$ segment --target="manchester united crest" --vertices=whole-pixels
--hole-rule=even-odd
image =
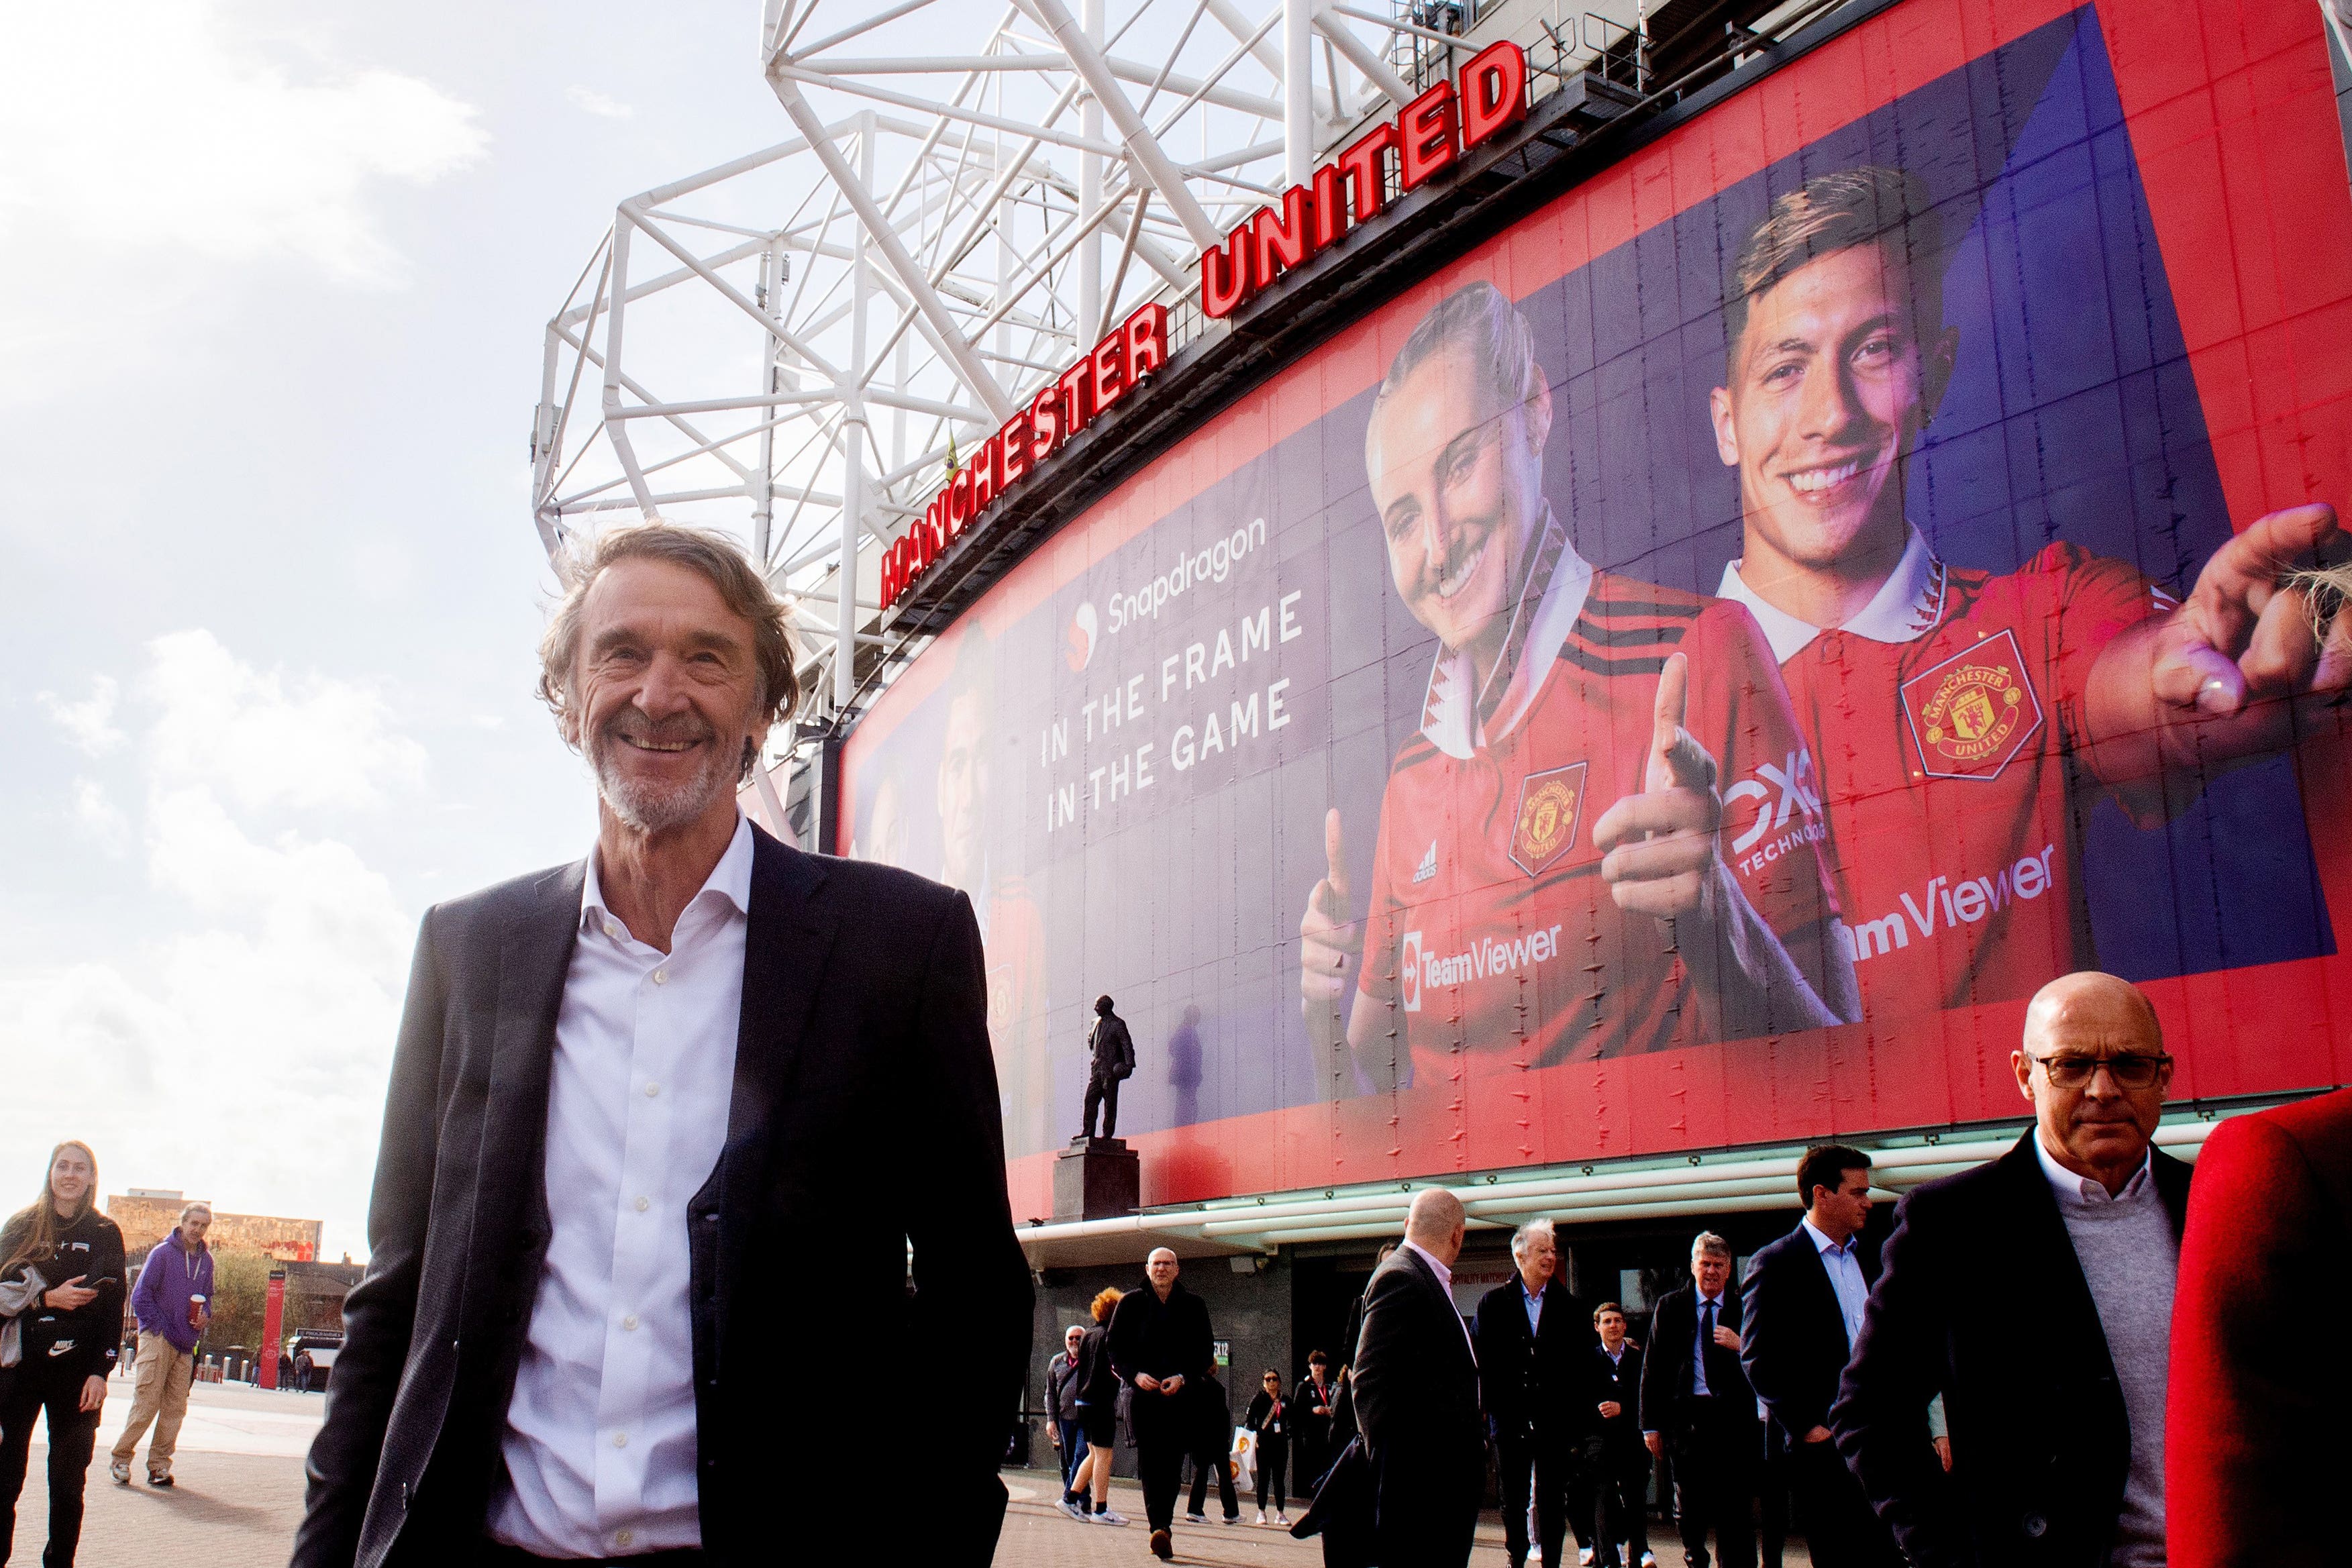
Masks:
[[[1997,776],[2039,730],[2044,718],[2013,632],[2004,630],[1902,684],[1900,699],[1926,773],[1930,777],[1990,779]]]
[[[1575,844],[1588,764],[1581,762],[1530,775],[1521,781],[1509,855],[1513,862],[1530,875],[1538,875]]]

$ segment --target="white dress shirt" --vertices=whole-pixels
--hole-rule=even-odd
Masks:
[[[534,1300],[502,1445],[507,1477],[492,1501],[490,1532],[495,1539],[544,1556],[605,1557],[699,1546],[687,1205],[714,1170],[725,1142],[741,1007],[753,840],[743,821],[706,883],[681,913],[668,955],[637,940],[605,905],[592,852],[582,899],[581,925],[557,1019],[548,1111],[545,1182],[552,1234]]]
[[[1838,1300],[1850,1353],[1858,1338],[1868,1297],[1868,1286],[1859,1264],[1856,1238],[1850,1238],[1843,1246],[1832,1241],[1814,1226],[1809,1217],[1800,1221],[1815,1246]]]

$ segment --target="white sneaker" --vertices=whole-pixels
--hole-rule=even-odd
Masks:
[[[1203,1512],[1196,1511],[1189,1511],[1185,1516],[1188,1522],[1194,1524],[1202,1524],[1206,1522],[1206,1517]]]
[[[1262,1509],[1255,1512],[1255,1524],[1262,1528],[1267,1521],[1265,1513]]]
[[[1092,1513],[1091,1521],[1098,1525],[1123,1526],[1129,1522],[1128,1519],[1113,1511],[1107,1510]]]
[[[110,1463],[110,1477],[115,1484],[127,1486],[131,1479],[131,1468],[128,1462],[117,1459]]]
[[[1275,1516],[1275,1523],[1280,1527],[1287,1527],[1290,1522],[1282,1510],[1276,1510]]]

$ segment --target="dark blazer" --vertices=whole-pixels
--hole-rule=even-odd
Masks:
[[[1499,1443],[1573,1443],[1598,1431],[1591,1354],[1600,1344],[1590,1309],[1557,1281],[1548,1281],[1543,1291],[1539,1331],[1530,1335],[1520,1280],[1516,1276],[1484,1294],[1474,1315],[1474,1332],[1480,1386],[1488,1429]]]
[[[1375,1470],[1377,1562],[1426,1567],[1465,1563],[1471,1547],[1485,1475],[1485,1443],[1479,1411],[1477,1368],[1458,1311],[1427,1264],[1411,1247],[1400,1247],[1375,1272],[1367,1290],[1361,1334],[1353,1358],[1354,1410]]]
[[[1059,1421],[1077,1421],[1083,1413],[1076,1407],[1083,1390],[1084,1361],[1074,1364],[1066,1350],[1052,1356],[1047,1368],[1047,1406],[1051,1418]]]
[[[1077,1398],[1090,1406],[1110,1406],[1116,1403],[1119,1389],[1119,1380],[1112,1365],[1108,1347],[1108,1332],[1106,1326],[1097,1324],[1087,1330],[1081,1341]]]
[[[988,1562],[1006,1500],[995,1473],[1030,1354],[1032,1286],[1010,1219],[979,936],[965,895],[887,866],[802,854],[755,827],[742,1005],[727,1137],[719,1164],[688,1211],[703,1548],[715,1563],[767,1562],[775,1551],[772,1478],[821,1472],[842,1453],[906,1448],[898,1402],[875,1400],[861,1358],[777,1353],[777,1346],[820,1346],[855,1322],[955,1373],[929,1389],[911,1492],[931,1503],[932,1545],[953,1563]],[[434,907],[423,921],[392,1071],[369,1221],[372,1260],[344,1305],[346,1333],[325,1422],[310,1452],[307,1511],[294,1543],[294,1568],[359,1568],[470,1558],[482,1540],[511,1392],[551,1228],[544,1186],[544,1138],[555,1024],[580,917],[584,860]],[[793,1409],[826,1411],[824,1422],[778,1420]],[[843,1207],[840,1182],[856,1175],[856,1205]]]
[[[1620,1357],[1613,1359],[1597,1343],[1589,1354],[1593,1365],[1592,1396],[1597,1419],[1596,1429],[1603,1441],[1603,1453],[1611,1461],[1637,1456],[1645,1466],[1650,1457],[1643,1442],[1640,1417],[1640,1392],[1643,1354],[1642,1347],[1628,1340]],[[1621,1413],[1614,1418],[1598,1416],[1598,1404],[1612,1400],[1621,1406]]]
[[[2352,1089],[2222,1122],[2200,1151],[2183,1241],[2173,1318],[2167,1419],[2167,1556],[2173,1568],[2312,1568],[2342,1561],[2347,1548],[2339,1489],[2352,1468],[2352,1436],[2343,1414],[2352,1404],[2352,1365],[2339,1353],[2314,1354],[2315,1314],[2352,1297]]]
[[[1132,1388],[1139,1375],[1147,1374],[1160,1381],[1178,1375],[1186,1380],[1177,1396],[1134,1389],[1129,1406],[1131,1422],[1139,1443],[1173,1436],[1189,1447],[1197,1441],[1198,1403],[1204,1396],[1205,1374],[1213,1363],[1214,1347],[1206,1303],[1176,1281],[1163,1302],[1147,1279],[1124,1295],[1114,1311],[1108,1333],[1108,1355],[1119,1378]]]
[[[1698,1316],[1696,1287],[1692,1283],[1662,1297],[1652,1317],[1641,1377],[1640,1427],[1663,1434],[1671,1448],[1690,1437],[1696,1419],[1694,1359]],[[1753,1409],[1754,1396],[1738,1354],[1711,1343],[1706,1348],[1705,1368],[1710,1392],[1724,1407]],[[1727,1286],[1717,1314],[1717,1326],[1741,1332],[1744,1320],[1740,1293]]]
[[[1913,1563],[1927,1568],[1983,1564],[2096,1568],[2105,1561],[2129,1467],[2127,1416],[2094,1301],[2028,1130],[2000,1160],[1917,1186],[1899,1202],[1863,1329],[1828,1424],[1865,1493]],[[2188,1205],[2189,1167],[2157,1151],[2152,1176],[2178,1235]],[[1945,1476],[1929,1446],[1925,1407],[1942,1392],[1954,1468]]]
[[[1744,1327],[1741,1362],[1754,1390],[1792,1448],[1815,1427],[1825,1427],[1850,1351],[1842,1312],[1828,1270],[1810,1232],[1801,1223],[1787,1235],[1767,1245],[1751,1257],[1741,1293]],[[1866,1285],[1876,1279],[1879,1260],[1874,1250],[1865,1246],[1855,1253]]]

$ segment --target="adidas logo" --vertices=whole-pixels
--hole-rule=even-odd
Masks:
[[[1431,880],[1437,874],[1437,844],[1433,839],[1413,876],[1412,882],[1416,884]]]

